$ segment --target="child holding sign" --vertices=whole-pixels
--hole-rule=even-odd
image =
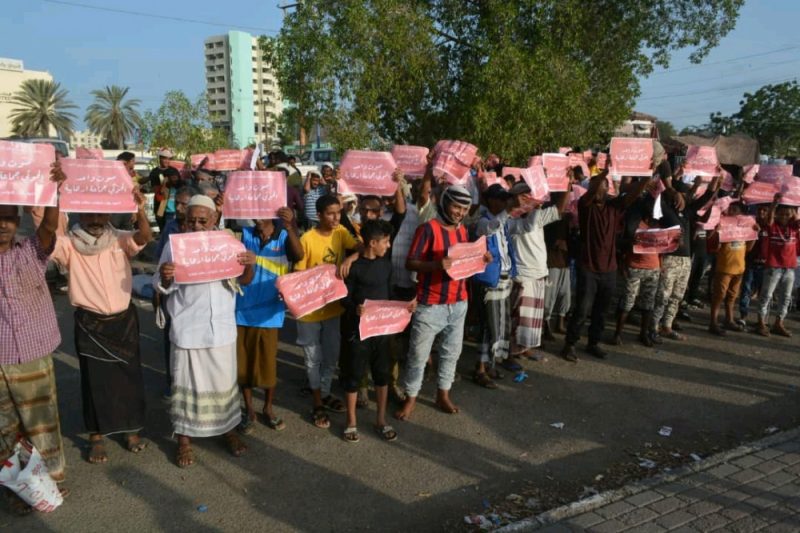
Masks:
[[[358,259],[351,265],[346,281],[349,296],[343,301],[346,311],[346,319],[353,327],[353,334],[349,340],[350,348],[342,353],[340,364],[342,371],[341,381],[346,392],[347,424],[342,437],[351,444],[359,440],[356,417],[357,390],[362,377],[370,368],[376,392],[377,414],[375,429],[384,440],[391,441],[397,439],[397,433],[385,420],[391,361],[388,335],[380,335],[364,339],[360,337],[359,322],[364,310],[364,300],[388,300],[391,293],[391,260],[388,254],[393,227],[387,222],[379,219],[365,221],[360,230],[363,248]],[[408,312],[413,312],[417,306],[415,300],[408,304]]]

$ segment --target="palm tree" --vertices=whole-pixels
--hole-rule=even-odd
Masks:
[[[130,87],[108,86],[101,90],[92,91],[95,101],[86,109],[85,122],[91,131],[105,139],[117,149],[122,149],[125,138],[133,134],[136,128],[141,125],[142,120],[137,108],[141,101],[137,99],[125,99]]]
[[[61,88],[60,84],[49,80],[33,79],[24,81],[19,90],[11,97],[11,102],[19,107],[13,108],[9,116],[12,122],[12,130],[15,135],[28,136],[50,137],[50,128],[54,129],[61,138],[69,139],[73,129],[76,116],[67,110],[78,108],[67,99],[68,90]]]

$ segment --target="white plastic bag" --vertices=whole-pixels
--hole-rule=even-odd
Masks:
[[[0,485],[7,487],[33,508],[41,512],[52,512],[63,503],[63,498],[55,482],[50,476],[47,468],[38,450],[27,442],[19,441],[15,447],[14,454],[4,462],[0,471]]]

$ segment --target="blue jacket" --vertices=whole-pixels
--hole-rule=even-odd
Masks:
[[[483,284],[493,288],[497,286],[499,282],[501,273],[501,261],[498,238],[505,238],[507,245],[508,254],[511,262],[510,276],[516,276],[516,255],[512,239],[510,237],[508,223],[504,222],[502,230],[502,237],[499,232],[494,232],[487,236],[487,249],[492,255],[492,262],[487,265],[484,272],[473,276],[473,279]],[[489,213],[484,213],[480,218],[490,219]]]

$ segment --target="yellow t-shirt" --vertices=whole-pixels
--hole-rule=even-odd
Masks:
[[[340,265],[345,258],[346,251],[355,249],[359,242],[351,235],[347,229],[340,225],[330,235],[324,236],[315,228],[303,234],[300,241],[304,254],[303,259],[295,264],[295,271],[306,270],[324,264],[331,264]],[[316,322],[326,320],[341,315],[344,311],[339,302],[335,301],[328,304],[320,309],[302,317],[298,320],[305,322]]]
[[[740,241],[734,241],[736,242],[722,243],[716,255],[716,271],[722,274],[738,275],[743,274],[745,270],[746,246],[746,242]]]

